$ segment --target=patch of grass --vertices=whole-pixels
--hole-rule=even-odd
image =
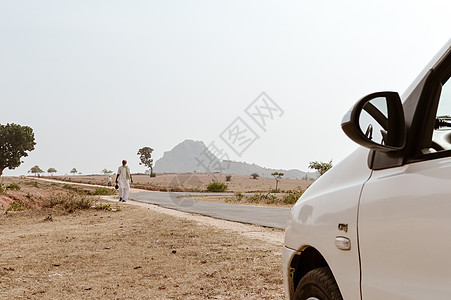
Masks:
[[[111,206],[110,204],[98,203],[94,206],[94,209],[98,210],[111,211]]]
[[[8,211],[23,211],[25,209],[22,203],[14,201],[13,201],[9,206],[7,210]]]
[[[6,188],[6,190],[15,190],[17,191],[21,189],[21,188],[18,184],[13,183],[9,184]]]
[[[24,183],[24,184],[36,187],[38,187],[38,182],[34,181],[28,181]]]
[[[72,190],[73,188],[73,186],[69,184],[65,184],[62,186],[64,189],[68,189]]]
[[[207,186],[207,191],[210,192],[224,192],[226,191],[228,187],[227,184],[216,181],[214,181]]]
[[[90,194],[95,195],[115,195],[116,193],[117,192],[113,189],[111,188],[99,187],[101,188],[97,188]]]
[[[0,194],[5,194],[6,192],[6,190],[3,184],[3,181],[1,181],[0,184]]]

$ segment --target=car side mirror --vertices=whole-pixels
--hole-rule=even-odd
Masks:
[[[405,122],[403,109],[400,97],[397,92],[378,92],[366,96],[357,102],[343,117],[341,125],[343,130],[348,137],[360,145],[373,150],[384,152],[389,152],[402,150],[405,145],[406,139]]]

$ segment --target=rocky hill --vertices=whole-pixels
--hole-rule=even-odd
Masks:
[[[279,172],[284,173],[284,178],[293,179],[313,179],[317,178],[317,174],[304,172],[296,169],[287,170],[266,168],[255,164],[226,160],[222,161],[208,150],[204,142],[200,141],[186,140],[177,145],[170,151],[165,152],[162,157],[155,162],[154,171],[157,173],[181,173],[194,172],[207,173],[218,172],[232,174],[249,175],[253,173],[257,173],[262,177],[272,177],[270,173]]]

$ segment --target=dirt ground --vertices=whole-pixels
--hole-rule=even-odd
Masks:
[[[166,191],[170,190],[175,191],[205,191],[208,184],[212,182],[213,180],[226,183],[228,187],[227,191],[236,193],[255,192],[268,192],[275,189],[275,180],[272,178],[263,178],[253,179],[248,176],[242,175],[231,175],[231,180],[226,182],[226,174],[221,174],[188,173],[184,174],[157,174],[156,178],[148,175],[133,175],[134,184],[132,184],[132,187],[145,189]],[[54,178],[70,181],[96,184],[107,185],[109,175],[76,175],[74,176],[59,176]],[[289,179],[282,178],[277,186],[280,191],[299,190],[299,188],[306,189],[313,181]],[[111,175],[113,183],[115,179],[115,175]]]
[[[0,298],[5,299],[219,299],[282,299],[283,295],[280,251],[283,237],[283,231],[218,220],[184,213],[144,204],[106,202],[113,210],[78,210],[73,213],[57,212],[46,209],[31,208],[18,212],[3,210],[0,219]],[[48,193],[44,183],[39,182],[37,187],[19,181],[20,191],[33,197],[40,187]],[[60,188],[48,182],[50,189]],[[45,201],[46,196],[43,191],[41,200]]]

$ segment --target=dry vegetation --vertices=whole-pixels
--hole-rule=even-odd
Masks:
[[[249,176],[241,175],[231,175],[231,181],[226,181],[226,174],[221,174],[185,173],[187,174],[159,174],[155,177],[151,177],[147,175],[133,175],[134,183],[132,187],[150,190],[171,191],[205,191],[208,184],[214,181],[226,183],[228,187],[227,191],[235,193],[258,192],[263,193],[271,191],[275,188],[275,180],[272,178],[263,178],[253,179]],[[94,184],[107,185],[108,181],[108,175],[77,175],[75,176],[60,176],[55,178],[67,181],[87,183]],[[313,181],[291,179],[284,179],[282,178],[279,183],[279,188],[281,192],[301,189],[305,190]]]
[[[59,185],[48,183],[27,184],[28,179],[6,178],[3,183],[3,187],[14,183],[22,187],[18,192],[8,189],[2,197],[4,205],[0,220],[1,247],[0,258],[0,298],[55,299],[273,299],[283,299],[280,263],[280,244],[242,235],[237,232],[199,224],[191,220],[157,212],[148,206],[144,207],[127,204],[105,204],[113,210],[88,209],[69,212],[61,202],[48,207],[49,198],[56,193],[92,198]],[[5,212],[12,199],[16,201],[22,200],[25,210]],[[95,207],[96,199],[90,206]]]

